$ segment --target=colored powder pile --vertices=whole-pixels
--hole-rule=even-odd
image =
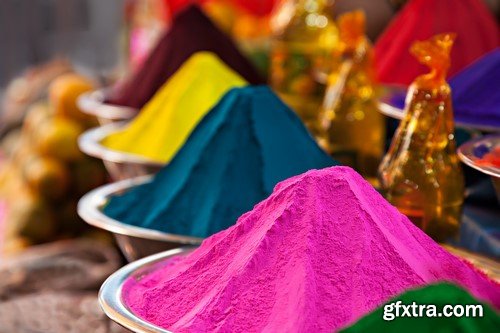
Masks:
[[[488,167],[500,168],[500,144],[491,147],[486,145],[479,145],[474,148],[474,153],[477,159],[475,161],[477,165]]]
[[[351,327],[341,331],[342,333],[373,332],[399,333],[401,332],[414,333],[428,332],[447,333],[451,332],[462,333],[496,332],[500,326],[500,315],[493,309],[486,304],[478,301],[465,291],[457,286],[446,283],[440,283],[409,291],[391,300],[390,304],[401,300],[401,304],[408,305],[415,303],[419,305],[435,305],[437,310],[434,313],[432,309],[424,310],[423,316],[419,317],[420,313],[418,307],[416,310],[410,309],[410,317],[406,312],[404,317],[391,317],[396,315],[396,311],[395,306],[389,306],[386,314],[384,314],[384,307],[381,307],[364,317]],[[465,315],[461,317],[454,317],[437,316],[438,313],[442,313],[445,305],[460,305],[464,306],[473,305],[480,305],[483,309],[483,315],[475,317]],[[401,307],[398,311],[400,316],[404,313]],[[392,320],[387,321],[383,319],[385,317]],[[427,310],[429,315],[426,317]]]
[[[199,51],[208,51],[216,54],[230,67],[252,84],[265,83],[248,59],[241,54],[231,39],[218,29],[202,11],[195,5],[191,5],[176,16],[168,32],[162,37],[145,62],[135,74],[126,82],[115,89],[107,101],[108,103],[127,106],[140,109],[149,101],[158,90],[180,67],[190,56]]]
[[[206,52],[200,52],[193,55],[179,70],[172,78],[165,83],[151,101],[146,105],[138,116],[123,130],[110,135],[103,140],[102,144],[110,149],[143,156],[159,162],[168,162],[180,148],[196,125],[202,118],[220,99],[230,88],[246,85],[245,81],[212,53]]]
[[[199,124],[174,159],[156,175],[152,182],[139,186],[120,196],[113,197],[104,210],[105,214],[124,223],[158,230],[170,233],[200,237],[207,237],[234,224],[238,217],[269,195],[278,182],[314,168],[321,168],[334,165],[335,161],[319,148],[297,116],[267,87],[263,86],[250,87],[232,89]]]
[[[439,246],[382,197],[372,186],[353,170],[347,167],[333,167],[320,170],[313,170],[279,183],[270,197],[239,218],[236,225],[205,240],[200,247],[177,263],[155,270],[139,279],[130,278],[124,285],[125,302],[137,315],[151,323],[175,332],[331,332],[352,323],[370,311],[409,288],[443,280],[459,284],[479,299],[500,307],[500,286]]]
[[[500,74],[500,47],[494,51],[489,53],[450,79],[450,85],[452,89],[453,99],[456,115],[460,115],[460,119],[467,122],[481,123],[487,126],[495,127],[500,127],[500,94],[499,90]]]
[[[418,63],[408,52],[411,44],[416,40],[425,40],[436,34],[454,32],[458,37],[451,53],[451,66],[448,72],[450,77],[484,54],[496,48],[500,42],[499,28],[494,18],[481,0],[410,0],[396,17],[392,21],[377,41],[375,45],[375,57],[380,81],[384,83],[392,83],[408,85],[419,75],[426,73],[426,68]]]

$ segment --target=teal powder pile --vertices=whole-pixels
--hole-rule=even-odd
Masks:
[[[200,237],[207,237],[234,224],[240,215],[252,209],[254,205],[268,196],[278,182],[311,169],[318,169],[337,164],[316,143],[297,116],[265,85],[232,89],[221,100],[200,122],[172,161],[157,174],[151,182],[138,186],[123,194],[112,198],[103,211],[106,215],[124,223],[170,233]]]
[[[397,333],[402,332],[408,333],[435,332],[447,333],[451,332],[458,333],[465,333],[496,332],[500,326],[500,315],[488,305],[477,300],[463,289],[455,285],[447,283],[440,283],[408,291],[390,301],[383,306],[368,314],[350,327],[341,331],[342,333],[375,332]],[[481,305],[483,309],[483,317],[473,317],[470,309],[468,317],[465,312],[461,317],[454,317],[437,316],[443,312],[444,305]],[[420,315],[419,305],[427,305],[429,304],[436,305],[436,312],[431,308],[422,309],[424,317],[415,317]],[[407,307],[405,313],[401,306],[397,310],[394,304],[399,301]],[[414,302],[418,306],[408,308]],[[396,317],[397,311],[401,317]],[[476,315],[480,313],[477,309]]]

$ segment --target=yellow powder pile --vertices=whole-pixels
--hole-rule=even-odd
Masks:
[[[111,149],[124,152],[143,156],[159,162],[169,162],[201,119],[219,100],[231,88],[247,85],[246,81],[219,59],[215,54],[208,52],[198,52],[189,58],[173,76],[167,81],[144,107],[136,118],[121,131],[108,136],[102,141],[103,145]]]

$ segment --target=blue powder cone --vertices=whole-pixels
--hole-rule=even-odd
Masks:
[[[234,224],[240,215],[252,209],[254,205],[268,196],[278,182],[311,169],[319,169],[337,164],[316,143],[297,116],[266,86],[233,88],[222,99],[201,121],[172,161],[159,172],[151,182],[134,188],[125,194],[112,198],[104,210],[106,215],[125,223],[170,233],[200,237],[207,237]]]

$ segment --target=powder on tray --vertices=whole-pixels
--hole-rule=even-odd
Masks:
[[[500,168],[500,144],[490,147],[483,145],[477,146],[474,150],[475,154],[477,150],[482,150],[481,152],[475,161],[477,165],[483,166],[487,167]]]
[[[486,6],[481,0],[410,0],[388,26],[375,45],[375,58],[380,79],[384,83],[395,83],[409,85],[414,78],[426,72],[426,68],[418,63],[408,52],[411,44],[417,40],[425,40],[436,34],[454,32],[458,36],[451,54],[451,66],[447,74],[451,76],[484,54],[496,48],[500,42],[498,25]]]
[[[476,123],[482,123],[487,126],[496,127],[500,127],[500,94],[499,90],[500,74],[500,47],[494,51],[489,53],[450,79],[450,84],[452,91],[454,108],[458,118],[459,114],[461,120]]]
[[[467,317],[464,312],[464,317],[434,317],[431,309],[423,311],[424,316],[417,318],[411,308],[410,317],[405,313],[405,317],[391,317],[396,315],[396,310],[393,305],[388,307],[387,313],[384,312],[384,305],[361,319],[354,325],[342,331],[343,333],[372,332],[398,333],[403,332],[411,333],[432,332],[442,333],[457,332],[496,332],[500,326],[500,315],[485,303],[481,303],[460,287],[446,283],[440,283],[409,291],[391,300],[389,303],[394,303],[398,301],[405,305],[409,305],[415,302],[420,305],[435,305],[437,310],[435,313],[442,313],[444,306],[449,305],[460,305],[464,306],[473,305],[481,305],[483,309],[483,315],[479,317]],[[403,314],[403,310],[399,307],[399,315]],[[431,316],[425,317],[427,311]],[[418,308],[414,312],[419,315]],[[383,318],[393,319],[388,321]],[[479,310],[475,313],[478,314]]]
[[[147,103],[157,91],[180,67],[190,56],[199,51],[209,51],[218,55],[224,62],[252,84],[265,83],[248,59],[241,54],[231,39],[216,27],[197,5],[192,5],[176,15],[169,31],[162,37],[145,62],[135,74],[125,83],[114,90],[107,103],[122,105],[140,109]]]
[[[319,147],[296,115],[265,85],[233,89],[212,109],[196,128],[174,159],[156,175],[152,182],[139,186],[120,196],[113,197],[104,210],[105,214],[124,223],[158,230],[170,233],[202,237],[207,237],[234,224],[237,218],[271,193],[274,187],[278,182],[311,169],[331,166],[336,163],[325,153]]]
[[[213,53],[205,52],[200,52],[195,54],[187,61],[183,65],[175,75],[163,85],[150,102],[146,105],[138,116],[124,129],[107,137],[102,141],[103,145],[111,149],[143,156],[161,162],[168,162],[180,148],[196,125],[201,119],[219,100],[227,91],[234,87],[246,85],[245,81],[236,73],[229,68]]]
[[[345,167],[333,167],[320,170],[313,170],[279,183],[270,197],[255,206],[253,210],[241,216],[235,225],[205,240],[200,247],[169,268],[155,270],[137,280],[133,278],[126,281],[123,294],[126,303],[137,315],[151,323],[176,332],[261,332],[331,332],[347,325],[409,288],[443,280],[461,285],[479,299],[500,307],[500,286],[465,262],[443,249],[383,198],[374,188],[352,169]]]

